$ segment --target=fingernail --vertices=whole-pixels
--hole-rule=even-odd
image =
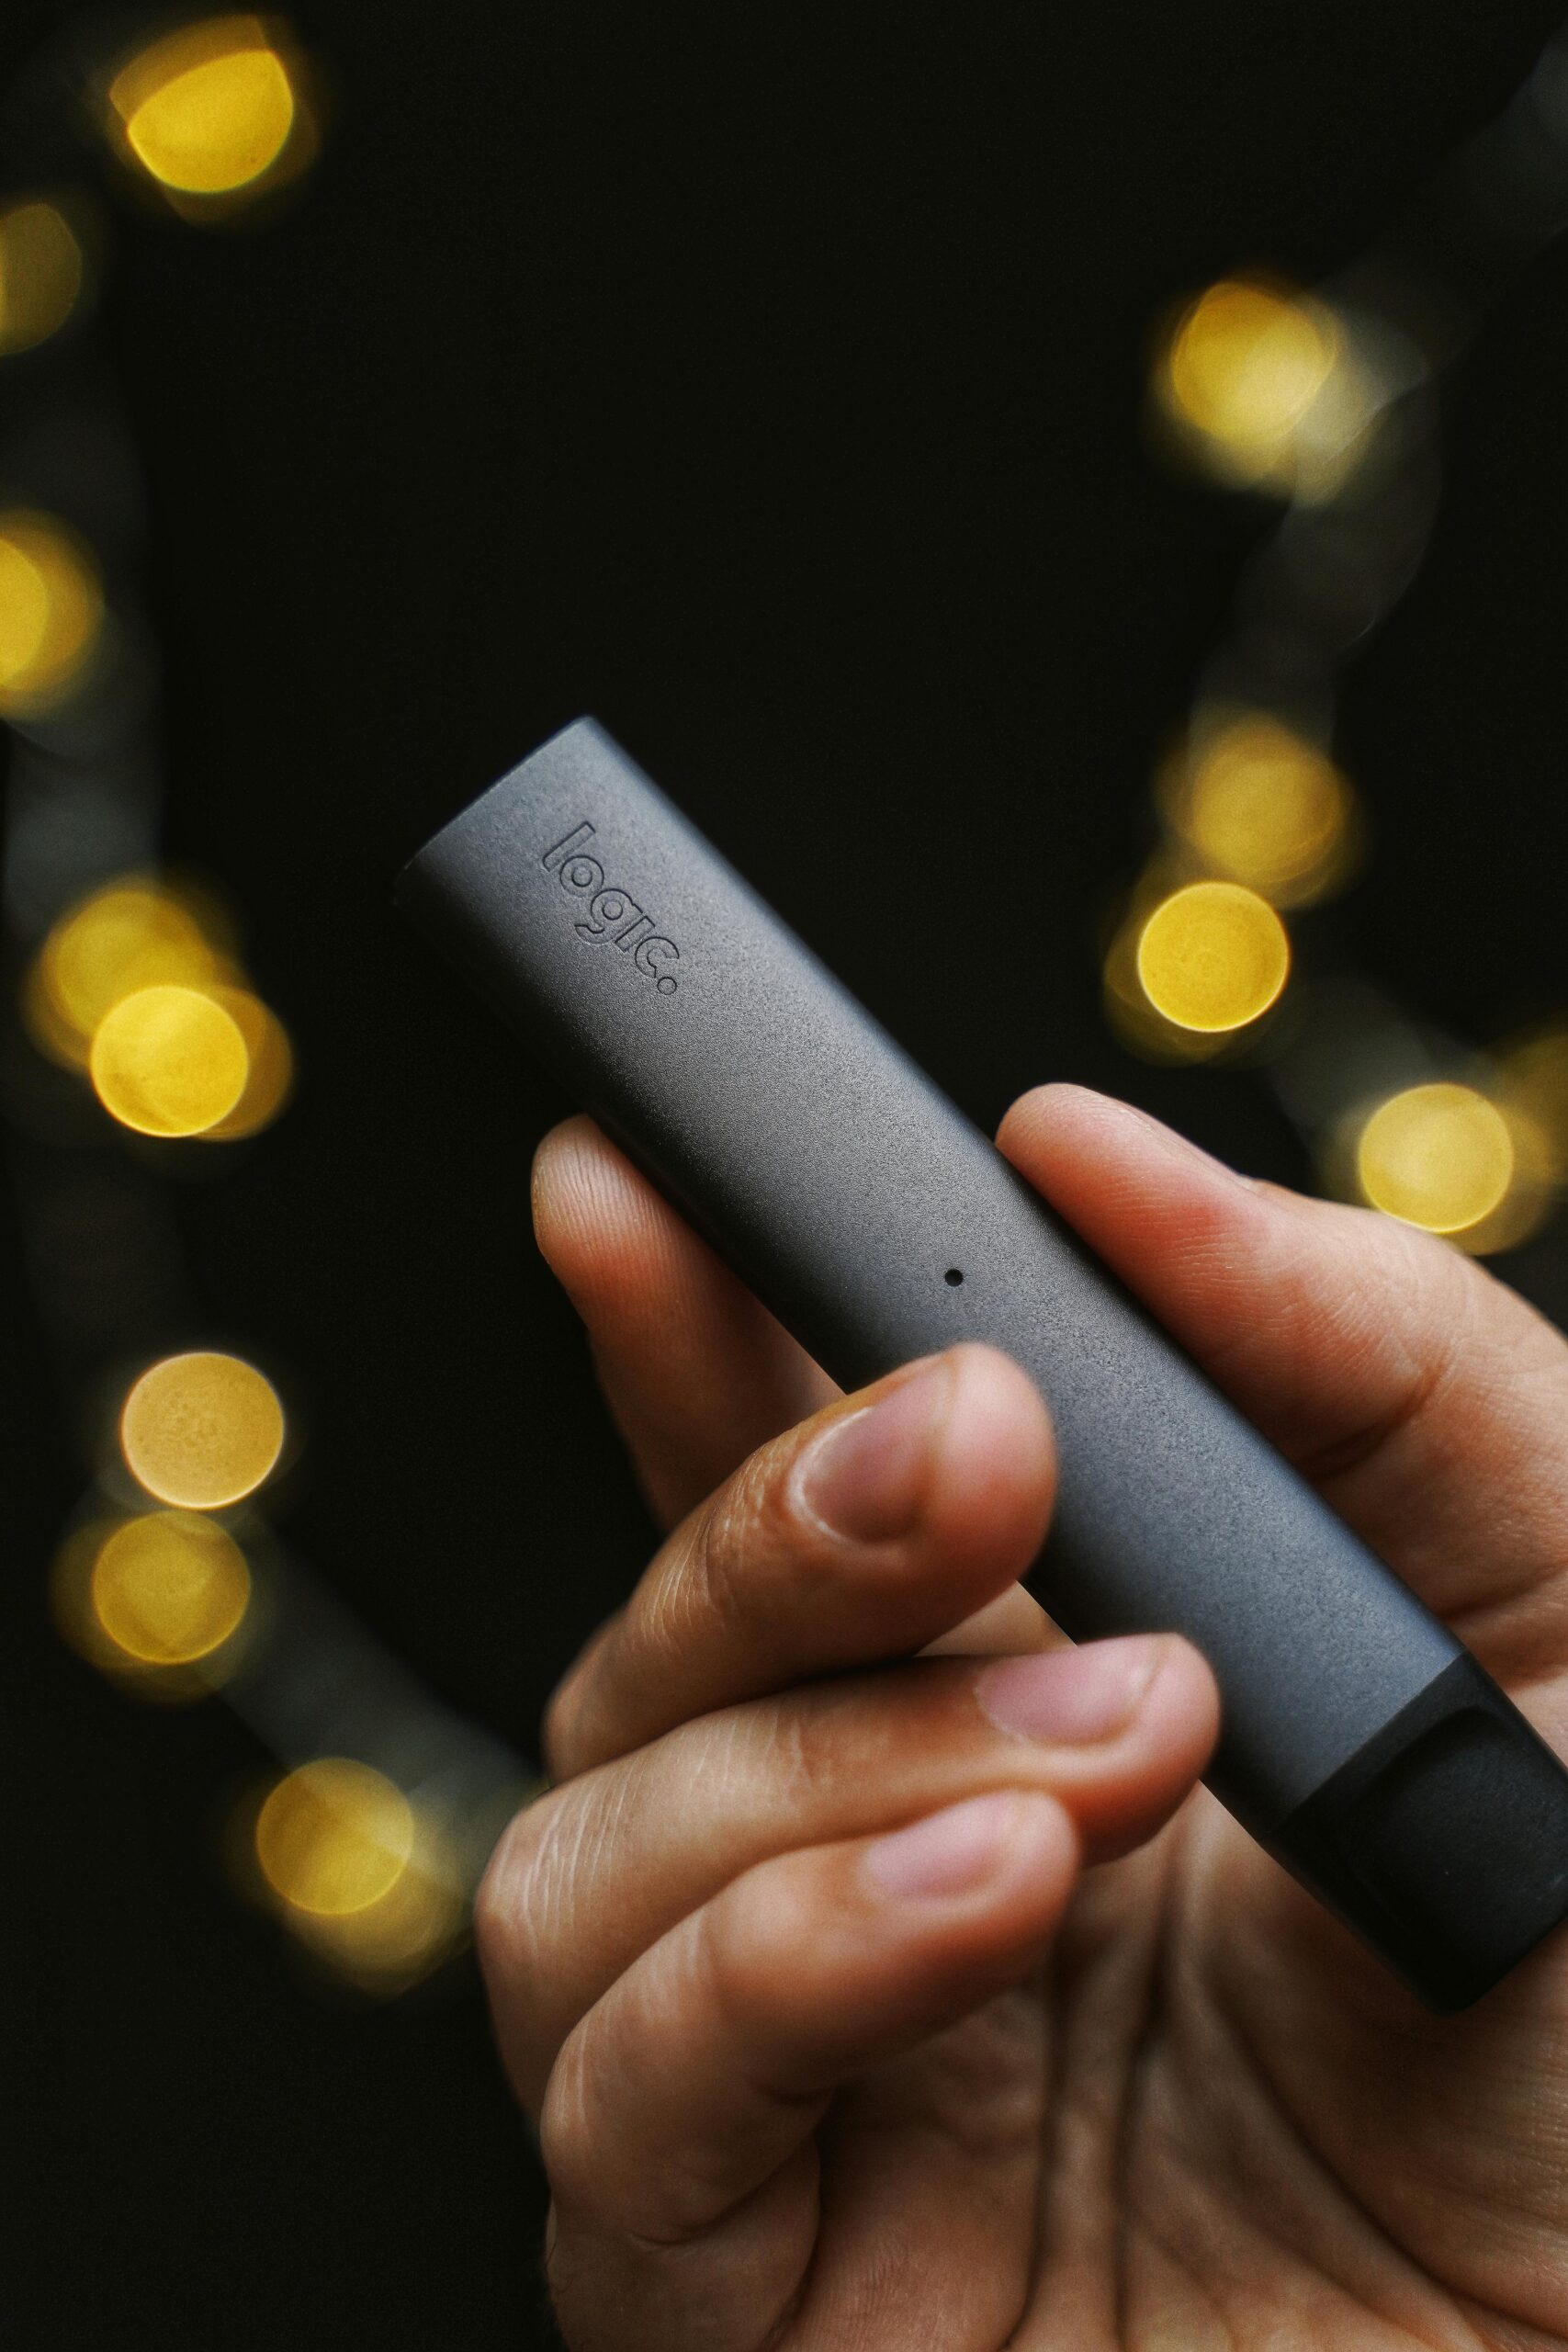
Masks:
[[[905,1377],[875,1402],[835,1421],[818,1440],[800,1465],[800,1490],[809,1509],[829,1526],[855,1539],[874,1540],[899,1533],[915,1520],[923,1489],[931,1450],[951,1392],[953,1375],[950,1361],[941,1355]]]
[[[971,1889],[991,1873],[1004,1855],[1019,1815],[1019,1799],[1013,1792],[1000,1792],[961,1802],[875,1841],[865,1853],[865,1868],[883,1891],[904,1896],[946,1894]]]
[[[1098,1641],[1080,1647],[1005,1658],[985,1667],[976,1677],[976,1694],[980,1707],[995,1724],[1010,1733],[1041,1741],[1089,1742],[1108,1737],[1127,1724],[1151,1682],[1164,1646],[1159,1636],[1131,1636]]]

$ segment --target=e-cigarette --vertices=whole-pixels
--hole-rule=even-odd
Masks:
[[[1002,1158],[594,721],[566,728],[449,823],[406,867],[398,894],[408,912],[836,1380],[850,1388],[963,1338],[995,1343],[1032,1374],[1053,1414],[1061,1465],[1052,1533],[1027,1583],[1071,1638],[1174,1629],[1207,1655],[1223,1695],[1223,1728],[1205,1781],[1237,1820],[1435,2009],[1461,2008],[1485,1991],[1568,1913],[1568,1771],[1470,1653],[1220,1395]]]

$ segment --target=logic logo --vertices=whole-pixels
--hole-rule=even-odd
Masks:
[[[674,993],[678,979],[667,967],[680,958],[675,943],[655,932],[654,922],[621,886],[606,885],[601,862],[586,852],[585,845],[596,836],[592,824],[583,820],[566,837],[543,854],[541,865],[557,875],[565,891],[586,902],[585,912],[573,925],[578,935],[591,944],[608,941],[631,956],[637,970],[652,978],[660,994]]]

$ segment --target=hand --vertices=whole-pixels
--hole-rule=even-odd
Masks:
[[[1030,1382],[995,1351],[962,1345],[846,1400],[586,1120],[548,1137],[535,1171],[540,1244],[585,1318],[606,1393],[667,1538],[631,1599],[591,1641],[551,1702],[545,1736],[555,1788],[513,1824],[480,1895],[479,1939],[505,2062],[538,2129],[553,2195],[546,2262],[561,2328],[579,2352],[1536,2352],[1568,2344],[1568,1936],[1553,1935],[1470,2011],[1430,2015],[1195,1785],[1217,1733],[1218,1698],[1203,1658],[1175,1635],[1068,1647],[1017,1582],[1045,1533],[1053,1479],[1049,1421]],[[1134,1110],[1069,1087],[1027,1095],[1003,1122],[1000,1148],[1340,1513],[1461,1635],[1559,1753],[1568,1751],[1568,1344],[1515,1295],[1449,1246],[1379,1216],[1244,1181]]]

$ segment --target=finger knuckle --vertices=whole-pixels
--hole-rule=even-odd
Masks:
[[[557,1792],[540,1798],[515,1815],[496,1848],[480,1885],[474,1911],[475,1948],[487,1982],[504,1990],[509,2005],[526,2018],[548,1985],[551,1954],[565,1948],[570,1939],[586,1837],[587,1806],[577,1793]]]
[[[546,1766],[553,1781],[569,1777],[576,1747],[576,1728],[581,1711],[581,1676],[575,1672],[561,1679],[548,1698],[541,1718],[540,1734],[541,1748]]]
[[[737,2041],[749,2039],[767,2004],[768,1967],[763,1964],[763,1954],[779,1950],[771,1938],[784,1926],[792,1931],[799,1926],[800,1903],[789,1900],[788,1873],[777,1865],[752,1870],[736,1880],[695,1916],[687,1957],[687,1978],[692,1993],[710,2017]]]
[[[707,1621],[715,1615],[764,1631],[778,1609],[781,1563],[789,1565],[791,1594],[798,1603],[802,1579],[811,1578],[818,1549],[794,1502],[792,1471],[797,1446],[793,1442],[768,1445],[753,1454],[714,1497],[695,1527],[691,1561],[691,1600]]]
[[[568,2037],[550,2073],[539,2115],[538,2143],[540,2160],[558,2211],[569,2217],[591,2210],[603,2168],[601,2139],[585,2058],[586,2039],[580,2028]]]
[[[562,1781],[598,1758],[592,1751],[592,1701],[603,1679],[606,1660],[613,1656],[628,1611],[618,1610],[598,1627],[549,1696],[541,1717],[541,1750],[552,1780]]]

